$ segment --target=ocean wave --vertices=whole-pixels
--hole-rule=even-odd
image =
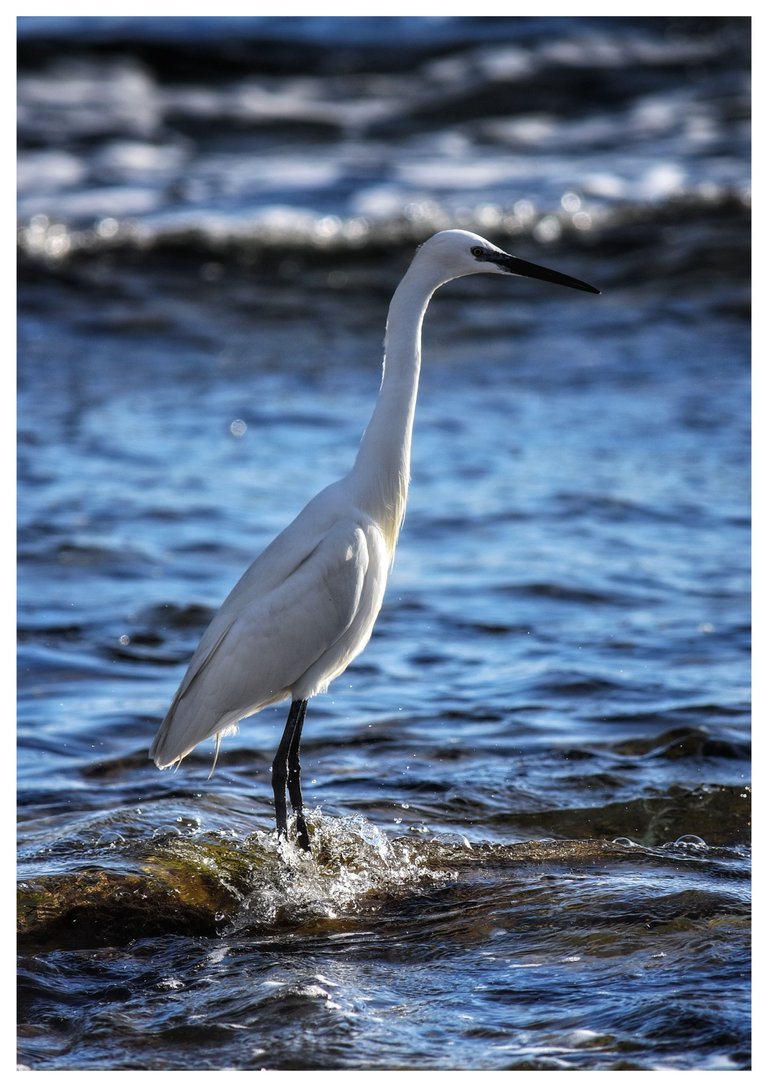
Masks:
[[[272,205],[250,215],[180,213],[149,219],[107,216],[82,229],[40,213],[18,228],[19,253],[26,262],[56,269],[76,259],[111,253],[130,253],[137,257],[181,253],[212,260],[233,256],[247,257],[301,255],[309,258],[331,254],[336,258],[373,251],[392,251],[421,242],[437,230],[458,227],[494,236],[502,245],[507,240],[551,247],[560,242],[591,248],[598,244],[603,251],[629,242],[635,232],[637,245],[647,246],[650,236],[673,225],[680,227],[688,223],[710,230],[732,224],[741,232],[749,214],[750,191],[706,185],[656,202],[590,210],[577,198],[560,208],[537,213],[526,201],[510,207],[486,204],[457,210],[436,201],[411,204],[379,217],[326,215],[299,208]]]

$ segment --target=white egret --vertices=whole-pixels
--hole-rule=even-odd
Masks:
[[[409,480],[412,431],[420,368],[422,322],[435,289],[456,278],[483,272],[530,277],[597,294],[594,286],[510,255],[475,234],[459,229],[436,233],[419,248],[392,298],[386,328],[383,376],[378,399],[352,469],[345,477],[322,490],[248,568],[210,623],[195,652],[149,753],[160,769],[177,763],[202,741],[215,735],[217,756],[221,738],[241,720],[278,701],[291,698],[287,722],[271,769],[278,835],[287,835],[286,785],[296,819],[299,846],[309,850],[309,838],[302,809],[299,750],[307,700],[327,689],[367,644],[380,609],[405,510]]]

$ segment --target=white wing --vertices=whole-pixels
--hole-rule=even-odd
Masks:
[[[249,568],[227,598],[204,635],[150,751],[158,766],[167,766],[181,759],[203,740],[286,695],[307,698],[327,685],[366,644],[382,600],[388,559],[382,535],[375,524],[363,516],[335,520],[318,533],[317,510],[313,502]]]

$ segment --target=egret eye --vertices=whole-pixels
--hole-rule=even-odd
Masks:
[[[476,258],[480,258],[484,256],[485,252],[483,248],[479,246],[471,247],[470,253]]]

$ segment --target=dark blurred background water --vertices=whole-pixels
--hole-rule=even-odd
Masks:
[[[749,1063],[748,935],[749,811],[749,20],[737,18],[23,18],[19,18],[19,875],[44,900],[53,879],[144,871],[149,847],[207,868],[214,890],[227,884],[209,850],[224,844],[255,867],[251,889],[206,932],[159,924],[148,908],[146,932],[67,928],[26,940],[20,965],[20,1063],[33,1069],[222,1068],[744,1069]],[[376,396],[386,304],[418,241],[449,225],[473,229],[520,255],[596,283],[600,299],[534,283],[467,279],[440,292],[427,317],[410,505],[384,609],[368,650],[310,709],[305,738],[305,792],[320,849],[313,859],[281,856],[271,835],[269,768],[286,707],[262,712],[225,743],[213,778],[206,745],[173,773],[158,773],[145,754],[204,625],[246,565],[317,489],[347,470]],[[580,861],[567,843],[610,842]]]

